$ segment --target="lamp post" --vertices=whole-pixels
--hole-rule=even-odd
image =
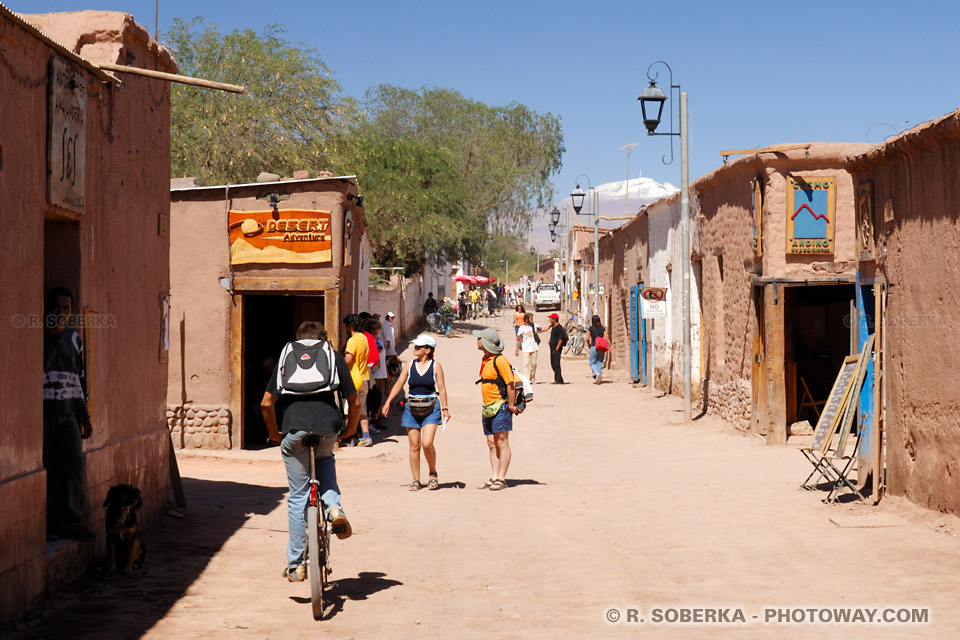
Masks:
[[[505,264],[505,275],[504,282],[505,284],[509,284],[509,260],[505,259],[501,259],[499,264]]]
[[[565,251],[563,243],[561,244],[560,259],[560,267],[558,271],[561,287],[561,314],[566,322],[567,301],[566,303],[566,274],[564,270]],[[557,239],[559,229],[561,238],[564,238],[563,232],[565,225],[560,223],[561,211],[555,206],[549,215],[551,220],[549,227],[551,234],[551,239],[554,243]]]
[[[638,143],[629,143],[621,147],[618,149],[627,151],[627,172],[625,188],[625,216],[629,216],[629,182],[630,172],[629,170],[630,154],[634,147],[638,146]]]
[[[649,135],[679,136],[681,149],[681,206],[680,213],[682,288],[682,314],[684,397],[684,419],[688,422],[692,419],[691,402],[691,337],[690,282],[689,180],[688,161],[688,125],[687,92],[682,92],[679,84],[673,85],[672,70],[666,62],[657,61],[648,66],[647,74],[650,84],[637,99],[641,102],[644,125]],[[651,70],[655,64],[664,64],[670,73],[670,91],[672,96],[674,89],[679,93],[679,134],[673,131],[673,108],[670,109],[671,126],[669,133],[655,133],[656,129],[660,122],[664,104],[668,98],[656,84],[657,74],[651,75]],[[673,142],[671,137],[671,158],[669,163],[663,158],[664,165],[673,162]]]
[[[593,215],[594,219],[594,290],[593,303],[594,314],[599,315],[599,297],[600,293],[599,286],[599,235],[598,194],[594,190],[593,201],[593,213],[584,215]],[[580,177],[586,178],[588,186],[588,192],[592,189],[589,177],[584,174],[580,174],[575,188],[571,194],[571,198],[574,209],[578,215],[580,214],[585,194],[580,188],[579,181]]]

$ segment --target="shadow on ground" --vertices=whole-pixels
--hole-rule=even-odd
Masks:
[[[360,572],[357,578],[345,578],[332,581],[324,595],[324,604],[328,601],[332,604],[325,608],[323,618],[327,619],[335,615],[343,609],[346,600],[353,600],[357,601],[364,600],[376,593],[404,583],[399,581],[386,578],[383,572]],[[308,597],[294,597],[290,599],[300,604],[310,604],[312,600]]]
[[[143,535],[148,551],[144,568],[129,574],[108,573],[98,566],[90,570],[74,582],[48,597],[21,620],[2,630],[1,637],[11,640],[37,640],[45,638],[139,638],[156,624],[185,593],[228,539],[253,515],[268,514],[277,508],[285,493],[285,488],[260,486],[227,481],[214,481],[183,478],[184,488],[189,504],[181,520],[162,514]]]

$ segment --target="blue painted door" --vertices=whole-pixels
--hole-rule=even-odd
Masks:
[[[634,286],[630,288],[629,345],[630,343],[630,374],[632,382],[636,382],[640,380],[639,362],[639,337],[638,328],[641,323],[638,312],[639,308],[639,287]]]
[[[872,448],[874,444],[875,431],[874,426],[874,363],[872,357],[868,363],[863,386],[859,399],[858,428],[862,434],[860,442],[860,460],[867,464],[872,460]],[[875,323],[875,298],[873,286],[863,284],[858,273],[855,289],[857,318],[857,340],[858,352],[862,350],[869,336],[874,333]]]

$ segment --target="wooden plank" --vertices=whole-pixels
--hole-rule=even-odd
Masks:
[[[332,289],[339,289],[341,279],[332,277],[282,277],[234,276],[233,281],[233,290],[238,292],[271,291],[282,295],[286,292],[325,292]]]
[[[243,336],[244,314],[244,299],[242,295],[233,295],[230,313],[229,360],[230,410],[232,415],[231,448],[242,448],[243,440],[243,367],[244,345]]]
[[[214,89],[242,94],[245,90],[244,86],[235,85],[175,74],[134,67],[103,62],[96,63],[100,68],[112,71],[132,74],[146,77],[195,86]]]
[[[879,334],[875,351],[874,412],[874,422],[875,426],[871,459],[872,479],[872,497],[875,505],[880,501],[884,490],[885,480],[884,452],[886,432],[886,394],[887,365],[888,361],[886,348],[887,342],[887,326],[885,313],[887,292],[885,286],[877,284],[875,288],[875,326]]]
[[[862,351],[859,355],[856,367],[854,382],[851,388],[843,417],[840,422],[840,436],[836,449],[836,457],[844,456],[846,443],[851,427],[859,412],[860,396],[860,390],[863,385],[866,374],[867,366],[870,359],[874,342],[874,335],[870,335]]]
[[[173,492],[176,506],[182,508],[186,508],[187,504],[177,461],[175,448],[171,437],[169,440],[169,452],[168,469],[170,485]]]
[[[767,444],[774,445],[786,444],[786,419],[785,358],[785,312],[785,302],[782,289],[776,282],[766,286],[764,301],[765,346],[766,352],[767,384],[766,402],[767,410]]]
[[[903,520],[896,516],[887,514],[863,515],[836,515],[829,518],[830,522],[841,528],[870,528],[900,526],[906,524]]]
[[[339,339],[340,333],[340,328],[339,290],[333,289],[324,293],[324,299],[325,311],[324,322],[327,332],[329,341],[336,349],[340,350],[340,343]]]

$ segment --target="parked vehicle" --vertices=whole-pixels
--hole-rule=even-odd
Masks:
[[[539,311],[546,308],[550,308],[559,310],[561,307],[561,301],[560,292],[557,285],[549,283],[541,283],[537,288],[534,295],[534,310]]]

